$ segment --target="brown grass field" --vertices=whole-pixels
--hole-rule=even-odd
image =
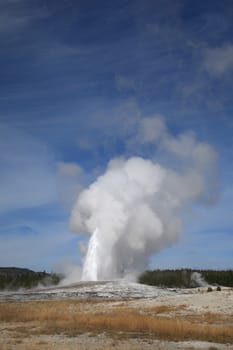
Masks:
[[[194,340],[213,342],[221,344],[228,344],[233,350],[233,311],[222,314],[210,311],[194,312],[188,308],[186,304],[171,305],[163,303],[159,305],[145,304],[141,301],[92,299],[94,300],[65,300],[43,301],[11,302],[0,302],[0,350],[21,349],[53,349],[55,336],[62,338],[64,344],[56,347],[56,349],[86,349],[84,347],[68,344],[65,340],[73,339],[88,334],[93,339],[104,334],[112,339],[112,343],[107,345],[103,343],[101,347],[96,347],[92,349],[118,349],[115,342],[126,342],[128,338],[141,339],[180,342]],[[121,349],[136,349],[136,347],[129,347],[125,346]]]

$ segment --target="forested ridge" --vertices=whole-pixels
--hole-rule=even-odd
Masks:
[[[51,273],[47,273],[46,271],[40,272],[36,272],[32,270],[24,268],[10,267],[0,267],[0,290],[16,290],[20,288],[30,289],[39,285],[43,286],[54,285],[58,284],[61,278],[61,276],[57,274]]]
[[[149,271],[151,270],[146,271],[139,276],[139,282],[145,284],[163,287],[188,288],[192,288],[200,286],[211,285],[218,285],[230,287],[233,287],[233,270],[198,270],[188,269],[162,270],[158,269],[158,270]]]

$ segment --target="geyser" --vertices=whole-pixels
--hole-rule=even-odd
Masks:
[[[140,157],[122,158],[115,159],[110,161],[104,174],[100,176],[87,188],[80,193],[71,215],[71,228],[76,231],[91,235],[83,269],[82,280],[103,280],[123,277],[132,274],[136,274],[147,268],[150,255],[176,242],[182,230],[182,222],[181,215],[190,203],[198,200],[204,202],[208,197],[208,193],[214,193],[211,186],[215,183],[209,179],[213,171],[216,155],[212,148],[207,144],[197,142],[192,135],[184,135],[174,138],[164,131],[160,137],[160,143],[174,156],[170,167],[159,164],[154,161]]]
[[[90,239],[88,249],[86,256],[82,274],[82,280],[87,280],[94,281],[98,280],[98,267],[100,263],[99,258],[100,258],[98,254],[99,246],[98,228],[96,228]]]

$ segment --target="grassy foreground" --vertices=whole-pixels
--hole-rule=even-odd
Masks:
[[[114,305],[112,301],[104,300],[88,300],[84,301],[76,300],[64,300],[62,301],[4,302],[0,302],[0,326],[10,329],[13,329],[25,336],[29,336],[41,334],[63,334],[66,336],[75,336],[82,333],[90,332],[94,335],[106,332],[110,334],[118,334],[119,337],[135,336],[142,337],[148,336],[153,338],[180,341],[189,340],[202,340],[220,343],[233,343],[233,331],[232,318],[229,316],[222,317],[218,314],[207,312],[201,315],[190,315],[185,314],[185,306],[172,307],[164,305],[141,309],[131,308],[117,303]]]

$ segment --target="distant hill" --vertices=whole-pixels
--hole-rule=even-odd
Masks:
[[[12,267],[0,267],[0,290],[16,290],[20,288],[30,289],[39,285],[45,286],[58,284],[62,277],[59,275],[54,273],[50,274],[44,271],[42,272],[36,272],[32,270],[24,268]]]
[[[33,275],[38,273],[34,271],[29,269],[24,268],[10,267],[0,267],[0,276],[4,276],[6,277],[8,276],[15,277],[29,274]]]

